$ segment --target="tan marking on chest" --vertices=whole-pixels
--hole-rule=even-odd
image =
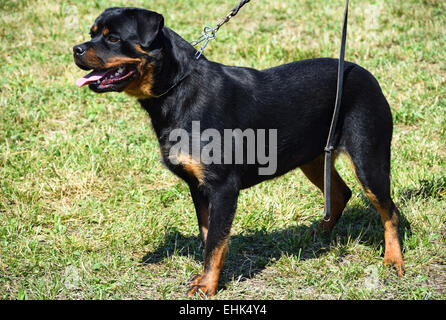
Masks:
[[[198,180],[200,184],[202,184],[204,179],[204,169],[202,164],[194,159],[193,159],[191,155],[183,154],[178,154],[177,159],[178,163],[181,164],[188,173],[193,176]]]

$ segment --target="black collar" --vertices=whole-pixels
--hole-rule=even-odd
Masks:
[[[152,97],[159,98],[163,96],[168,93],[168,92],[174,88],[179,84],[192,73],[193,69],[193,68],[186,73],[175,83],[165,91],[162,94],[158,95],[152,95]]]

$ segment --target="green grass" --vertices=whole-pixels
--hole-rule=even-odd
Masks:
[[[84,74],[72,61],[71,47],[88,38],[88,30],[97,15],[109,5],[128,5],[145,7],[163,13],[166,24],[188,40],[196,38],[205,24],[213,24],[235,5],[236,1],[193,0],[109,1],[3,0],[0,7],[0,299],[185,299],[185,281],[202,269],[202,254],[193,206],[186,185],[162,166],[157,143],[148,118],[136,101],[122,94],[98,95],[74,85],[74,80]],[[446,2],[433,0],[381,0],[351,1],[346,59],[366,67],[377,77],[392,108],[395,123],[392,159],[392,194],[403,215],[401,231],[407,273],[400,280],[393,270],[383,266],[383,232],[378,216],[356,181],[347,160],[341,158],[337,166],[354,194],[342,219],[329,236],[316,228],[323,212],[323,200],[319,191],[297,170],[282,177],[241,192],[230,247],[216,299],[446,299],[446,82]],[[226,64],[264,68],[304,58],[338,55],[344,1],[300,0],[255,0],[246,5],[234,19],[220,30],[218,38],[205,49],[207,58]]]

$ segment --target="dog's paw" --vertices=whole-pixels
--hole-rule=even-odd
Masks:
[[[403,259],[400,257],[393,257],[389,255],[385,255],[384,260],[384,264],[392,267],[396,269],[397,273],[398,276],[401,277],[405,274],[405,265]]]
[[[217,289],[215,285],[212,285],[205,281],[203,279],[202,275],[195,274],[189,281],[188,280],[187,287],[188,287],[187,296],[192,297],[198,294],[201,298],[205,298],[216,295],[216,289]]]
[[[336,223],[332,217],[329,221],[322,220],[319,225],[319,229],[324,231],[325,232],[331,232],[334,227],[335,223]]]

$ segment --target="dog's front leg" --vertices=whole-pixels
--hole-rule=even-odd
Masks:
[[[192,296],[197,293],[209,296],[215,295],[217,291],[219,275],[224,263],[225,255],[228,249],[229,237],[230,231],[236,208],[239,191],[238,185],[229,179],[225,183],[220,185],[211,187],[211,193],[209,197],[209,227],[205,244],[204,265],[204,270],[201,275],[197,275],[190,280],[189,285],[188,296]]]
[[[196,184],[190,184],[189,186],[195,209],[197,217],[199,229],[200,234],[203,248],[205,248],[206,242],[209,226],[209,202],[208,198],[204,193],[204,192],[200,190]]]

